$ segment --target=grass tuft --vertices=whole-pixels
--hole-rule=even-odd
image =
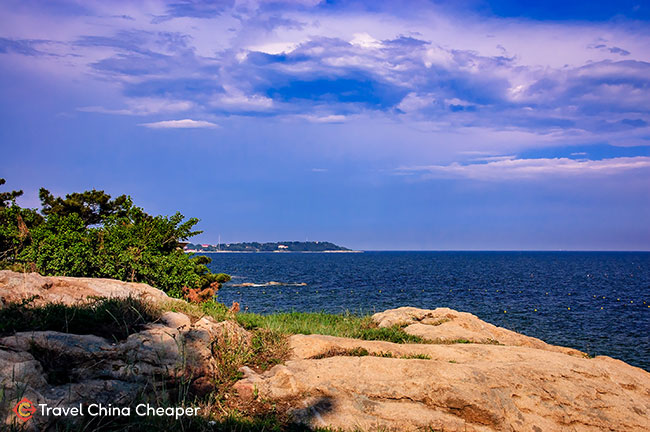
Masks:
[[[355,347],[357,348],[350,349],[334,348],[310,358],[313,359],[321,359],[339,356],[345,356],[362,357],[367,356],[387,358],[408,359],[420,359],[429,360],[432,358],[425,354],[416,354],[396,355],[390,352],[370,352],[366,349],[362,347]]]
[[[54,331],[77,334],[92,334],[119,341],[126,339],[129,335],[140,331],[145,325],[158,319],[162,313],[159,307],[134,297],[126,298],[89,298],[86,302],[71,306],[60,303],[50,303],[40,306],[32,305],[34,298],[7,304],[0,310],[0,336],[5,336],[24,331]]]
[[[213,300],[202,303],[199,304],[176,300],[170,300],[159,304],[163,311],[170,311],[183,313],[187,315],[195,321],[205,316],[213,317],[217,321],[222,321],[233,317],[229,315],[227,306],[223,304]]]
[[[429,360],[432,358],[428,355],[426,354],[412,354],[410,355],[405,355],[400,358],[405,359],[416,359]]]

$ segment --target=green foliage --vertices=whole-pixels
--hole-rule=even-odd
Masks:
[[[102,191],[93,190],[80,193],[67,194],[65,199],[60,197],[55,197],[45,188],[39,189],[39,195],[42,205],[42,213],[47,216],[50,215],[57,215],[64,216],[75,214],[81,218],[86,226],[102,223],[103,220],[108,216],[117,214],[122,215],[127,211],[130,205],[130,200],[126,195],[122,195],[111,201],[111,196]]]
[[[6,207],[0,207],[0,268],[5,267],[3,264],[12,264],[17,262],[19,253],[31,242],[30,229],[42,223],[43,219],[37,212],[31,209],[24,209],[14,204]]]
[[[30,233],[31,239],[30,243],[25,246],[18,256],[19,261],[34,263],[39,272],[48,275],[77,276],[94,276],[93,267],[95,245],[92,236],[92,232],[85,227],[81,218],[75,214],[65,216],[53,215],[46,218],[44,222],[33,228]]]
[[[136,206],[128,196],[122,195],[114,199],[103,191],[95,190],[69,194],[64,198],[54,196],[45,189],[40,189],[43,217],[34,210],[20,208],[14,201],[21,191],[0,194],[3,203],[0,207],[0,266],[11,268],[25,268],[46,275],[56,275],[113,278],[125,281],[144,282],[166,291],[171,296],[180,297],[184,286],[194,289],[198,289],[228,281],[230,277],[224,273],[212,274],[206,266],[211,260],[204,256],[193,257],[184,253],[179,243],[199,233],[192,228],[199,222],[196,218],[185,219],[179,212],[171,216],[153,216]]]
[[[19,191],[0,192],[0,208],[7,207],[11,205],[15,205],[15,199],[23,195],[23,190],[17,190]],[[4,185],[6,182],[5,178],[0,178],[0,186]]]
[[[192,218],[184,222],[184,218],[179,212],[172,216],[150,216],[140,208],[133,206],[129,200],[125,206],[126,210],[122,213],[114,213],[105,218],[103,228],[99,230],[92,230],[96,244],[96,267],[91,275],[101,277],[111,277],[123,280],[145,282],[164,290],[174,296],[180,296],[182,287],[187,286],[193,288],[208,286],[216,276],[209,273],[204,258],[191,258],[178,247],[178,242],[196,234],[192,229],[199,219]]]
[[[221,283],[225,283],[230,281],[231,280],[231,276],[227,274],[223,273],[217,273],[215,277],[216,282]]]
[[[42,223],[43,219],[35,210],[21,208],[15,203],[16,198],[22,195],[23,191],[0,192],[0,269],[4,267],[8,267],[17,262],[18,253],[30,242],[30,229]],[[5,179],[0,178],[0,185],[5,185]]]

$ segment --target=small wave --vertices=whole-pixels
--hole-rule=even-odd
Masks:
[[[248,283],[232,284],[229,286],[236,287],[257,287],[278,286],[307,286],[307,283],[302,282],[300,283],[288,283],[271,281],[264,283]]]

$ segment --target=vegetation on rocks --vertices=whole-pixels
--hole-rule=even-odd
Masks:
[[[142,329],[145,324],[156,321],[161,316],[161,309],[155,305],[134,297],[124,299],[118,298],[109,299],[105,298],[89,299],[84,303],[72,306],[56,303],[50,303],[40,306],[33,306],[31,298],[18,303],[9,303],[0,309],[0,336],[6,336],[25,331],[54,331],[77,334],[92,334],[112,340],[122,340]]]
[[[290,313],[267,315],[240,313],[212,300],[198,305],[141,292],[154,302],[147,304],[128,297],[105,299],[91,298],[95,291],[86,280],[1,273],[0,280],[16,294],[0,308],[0,357],[6,360],[0,369],[0,419],[21,397],[44,399],[57,407],[65,397],[72,405],[95,398],[106,403],[128,394],[121,404],[130,405],[147,402],[157,407],[198,407],[200,414],[192,417],[85,416],[81,419],[37,418],[30,420],[56,431],[184,430],[189,431],[308,430],[302,424],[348,430],[353,423],[363,430],[422,429],[463,429],[473,425],[492,430],[503,430],[506,425],[538,425],[545,430],[557,430],[566,425],[567,408],[574,423],[600,429],[643,430],[645,418],[639,407],[647,405],[647,372],[607,358],[585,359],[580,353],[499,328],[468,314],[445,308],[428,310],[406,307],[378,313],[370,317],[316,313]],[[84,293],[87,300],[62,298],[67,304],[57,304],[57,296],[44,303],[30,298],[38,287],[50,292],[65,284]],[[595,390],[604,403],[595,421],[592,405],[582,403],[593,396]],[[5,425],[14,431],[24,430],[24,423],[10,415]],[[94,281],[97,285],[114,284],[113,291],[104,286],[102,292],[116,292],[126,284],[118,281]],[[538,400],[549,396],[564,408],[559,412],[553,403],[540,408]],[[519,405],[497,403],[515,396]],[[346,337],[297,334],[317,332]],[[489,387],[490,392],[475,390]],[[425,341],[429,343],[393,343]]]
[[[398,343],[421,343],[425,341],[421,338],[404,332],[400,326],[380,327],[368,316],[359,316],[347,313],[341,314],[291,312],[263,315],[250,313],[237,315],[239,322],[246,328],[266,328],[289,334],[318,334],[368,340],[380,340]]]
[[[260,373],[287,359],[289,348],[286,335],[276,331],[260,328],[250,332],[249,343],[237,339],[235,334],[223,333],[213,341],[209,348],[216,367],[207,392],[197,392],[193,386],[191,373],[177,377],[176,383],[166,383],[161,376],[159,382],[149,382],[132,403],[146,402],[157,407],[197,406],[201,415],[194,417],[136,417],[88,416],[78,423],[65,418],[55,420],[48,430],[59,431],[138,431],[156,428],[164,430],[213,431],[269,431],[308,430],[303,426],[293,424],[279,406],[261,401],[240,405],[232,389],[233,384],[242,377],[240,368],[246,366]],[[182,311],[195,323],[205,316],[231,321],[236,317],[222,305],[212,301],[197,306],[183,302],[153,303],[132,297],[111,299],[97,298],[73,305],[58,303],[34,305],[32,299],[4,304],[0,310],[0,338],[24,331],[52,331],[77,335],[91,334],[118,342],[145,329],[149,325],[164,322],[164,313],[168,311]],[[71,381],[70,369],[76,360],[67,358],[64,351],[55,354],[35,343],[29,349],[29,353],[41,363],[48,383],[52,385],[65,385]],[[9,409],[11,404],[4,393],[6,389],[0,386],[0,411]],[[15,421],[8,430],[24,431],[24,424]]]
[[[320,359],[338,356],[344,356],[359,357],[372,356],[386,358],[413,359],[428,360],[432,358],[425,354],[395,355],[389,351],[375,352],[371,352],[362,347],[355,347],[357,348],[348,349],[334,348],[311,357],[311,359]]]
[[[142,208],[135,206],[130,197],[123,195],[113,199],[103,191],[93,190],[56,197],[43,187],[40,191],[41,210],[21,208],[15,201],[23,191],[0,192],[0,268],[7,268],[19,271],[36,271],[44,275],[75,276],[109,278],[132,282],[144,282],[161,289],[173,297],[181,297],[184,286],[188,293],[192,290],[204,292],[208,287],[213,295],[221,284],[231,278],[227,274],[212,274],[207,268],[210,258],[203,256],[190,256],[182,251],[182,242],[201,232],[193,229],[199,220],[195,218],[186,219],[178,212],[171,216],[155,216],[147,214]],[[6,182],[0,179],[0,186]]]
[[[317,334],[352,338],[364,340],[380,340],[398,343],[423,343],[428,342],[420,337],[406,333],[401,326],[379,327],[369,315],[361,316],[349,313],[333,314],[322,312],[289,312],[263,315],[254,313],[239,313],[234,316],[238,323],[248,330],[265,329],[287,335],[298,334]],[[213,300],[199,305],[184,303],[171,303],[167,306],[170,310],[184,313],[194,317],[209,316],[217,320],[228,319],[228,308],[224,305]]]

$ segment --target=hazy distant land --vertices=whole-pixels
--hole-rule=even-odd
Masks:
[[[289,241],[285,242],[271,242],[261,243],[257,242],[229,243],[213,245],[209,244],[194,244],[190,243],[185,246],[185,251],[190,252],[357,252],[330,242],[312,241],[310,242]]]

